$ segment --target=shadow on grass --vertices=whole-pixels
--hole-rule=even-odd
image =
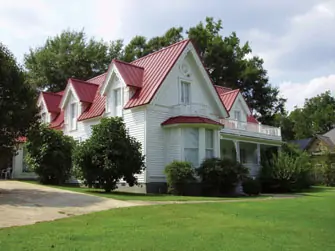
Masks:
[[[313,187],[294,193],[295,194],[303,196],[319,197],[323,197],[325,192],[335,192],[335,188],[333,187],[317,186],[313,186]]]

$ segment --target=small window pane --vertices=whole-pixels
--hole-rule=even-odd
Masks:
[[[206,149],[212,149],[214,148],[213,135],[214,137],[213,130],[206,129],[205,139],[206,143]]]
[[[191,162],[193,166],[194,167],[198,167],[198,148],[190,149],[192,148],[186,148],[184,149],[185,161]]]
[[[199,142],[199,132],[197,128],[186,128],[188,129],[184,129],[184,147],[187,148],[198,148]]]
[[[189,104],[190,102],[190,83],[182,81],[181,84],[181,92],[180,90],[181,96],[181,103],[185,104]]]
[[[122,105],[121,104],[121,89],[116,89],[114,92],[115,107],[116,106]]]

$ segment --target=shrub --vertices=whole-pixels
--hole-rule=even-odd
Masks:
[[[248,195],[259,195],[261,192],[261,184],[258,179],[247,178],[242,182],[243,192]]]
[[[238,183],[246,178],[248,174],[248,169],[241,164],[233,160],[229,159],[210,158],[203,161],[201,165],[197,170],[197,173],[200,177],[203,184],[205,194],[220,195],[232,192]]]
[[[45,125],[40,125],[30,132],[25,146],[27,153],[25,159],[27,163],[39,177],[39,181],[44,184],[61,184],[70,178],[72,163],[72,151],[75,145],[74,141],[71,137],[63,135],[62,131],[57,131],[49,128]]]
[[[329,152],[327,152],[323,154],[325,155],[320,155],[316,157],[314,157],[315,163],[316,161],[314,168],[314,179],[316,182],[316,184],[330,186],[335,186],[335,155]]]
[[[165,168],[165,172],[167,180],[168,188],[168,192],[173,194],[184,195],[185,193],[185,186],[189,183],[195,180],[195,172],[190,162],[180,161],[176,161],[176,160],[168,164]]]
[[[300,151],[295,151],[294,154],[287,152],[281,152],[277,155],[273,155],[272,159],[263,161],[262,164],[263,165],[261,171],[260,178],[262,185],[263,191],[272,192],[287,192],[298,191],[302,189],[307,188],[311,185],[311,165],[309,157],[307,153]]]
[[[103,118],[100,123],[100,124],[93,126],[92,135],[88,140],[79,145],[74,154],[75,169],[77,174],[81,177],[88,186],[98,186],[108,192],[117,188],[117,182],[123,179],[131,186],[138,185],[136,174],[140,174],[144,169],[144,157],[141,151],[141,144],[134,138],[130,136],[126,129],[122,118],[116,117],[110,118]]]

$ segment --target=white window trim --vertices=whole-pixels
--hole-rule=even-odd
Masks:
[[[192,85],[192,81],[191,81],[187,79],[179,78],[178,93],[179,93],[178,98],[179,98],[178,103],[181,104],[185,105],[189,105],[191,104],[192,96],[192,90],[191,92],[192,88],[191,89]],[[182,84],[183,82],[187,83],[189,86],[189,91],[188,95],[189,95],[188,99],[188,103],[182,101]]]
[[[182,146],[183,154],[183,160],[186,161],[186,157],[185,150],[188,149],[194,149],[192,150],[196,149],[197,150],[198,158],[197,162],[197,166],[193,166],[196,168],[200,165],[200,156],[199,152],[200,148],[200,132],[199,128],[192,128],[193,129],[197,129],[198,133],[198,146],[196,147],[186,147],[185,142],[185,130],[190,129],[192,129],[188,127],[187,128],[183,128],[182,131],[182,144],[183,148]]]
[[[77,102],[73,102],[69,104],[69,119],[70,131],[72,131],[77,130],[77,126],[78,110],[78,104]],[[74,113],[74,118],[72,118],[72,107],[74,104],[75,111],[74,109],[75,115]]]
[[[207,159],[207,156],[206,155],[208,150],[212,151],[212,157],[216,156],[215,155],[214,146],[215,145],[214,141],[215,137],[214,130],[212,129],[205,129],[205,155]],[[207,131],[211,131],[212,135],[211,133],[212,137],[212,146],[211,148],[207,148],[207,143],[206,145],[207,139]]]

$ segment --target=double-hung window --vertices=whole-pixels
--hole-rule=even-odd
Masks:
[[[190,88],[191,84],[190,83],[185,81],[181,81],[180,88],[180,102],[183,104],[189,104],[190,102]]]
[[[71,103],[70,106],[70,126],[71,130],[76,130],[77,124],[77,103]]]
[[[114,115],[116,116],[120,116],[121,118],[122,114],[122,107],[121,92],[121,88],[119,88],[114,90],[114,107],[115,111]]]
[[[214,157],[214,131],[209,129],[206,129],[205,134],[205,140],[206,154],[206,158],[210,158]]]
[[[41,119],[42,123],[46,123],[47,122],[46,119],[47,121],[47,116],[46,112],[43,112],[41,115]]]
[[[199,163],[199,132],[198,128],[185,128],[184,130],[183,128],[184,144],[184,160],[190,162],[194,167],[198,167]]]

